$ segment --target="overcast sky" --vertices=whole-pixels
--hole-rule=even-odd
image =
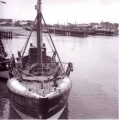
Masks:
[[[44,17],[46,21],[46,23],[51,24],[58,23],[59,21],[59,24],[66,24],[67,22],[71,23],[75,23],[76,20],[76,23],[85,23],[96,22],[100,23],[101,21],[102,20],[106,22],[106,21],[114,23],[119,23],[120,18],[119,13],[120,15],[120,0],[42,0],[42,12]],[[11,18],[14,20],[34,20],[36,15],[35,5],[37,1],[38,0],[1,0],[4,1],[8,4],[4,4],[0,3],[0,18]]]

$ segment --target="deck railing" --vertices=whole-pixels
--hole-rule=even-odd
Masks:
[[[18,67],[18,63],[15,64],[14,71],[14,76],[22,78],[28,77],[43,76],[50,77],[48,76],[53,76],[55,72],[56,64],[57,63],[44,63],[40,65],[43,67],[38,67],[38,65],[36,64],[31,64],[25,63],[23,62],[22,64],[23,68]],[[62,63],[65,71],[67,72],[68,71],[69,63]],[[61,76],[65,75],[63,70],[62,69],[61,67],[61,72],[60,76]]]

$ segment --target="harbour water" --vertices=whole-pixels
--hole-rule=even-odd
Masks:
[[[73,71],[70,76],[72,81],[72,87],[69,98],[67,107],[66,108],[61,117],[61,119],[118,119],[118,37],[96,36],[89,36],[86,38],[77,37],[52,35],[54,42],[59,54],[62,61],[67,62],[72,62],[73,64]],[[4,80],[0,80],[0,119],[21,119],[13,109],[10,103],[10,101],[7,88],[6,83]],[[3,42],[5,46],[8,53],[10,54],[14,53],[16,57],[17,55],[17,51],[22,49],[27,37],[25,36],[17,36],[10,40],[3,40]]]

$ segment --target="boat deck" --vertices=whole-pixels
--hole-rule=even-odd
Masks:
[[[53,81],[42,82],[38,81],[32,81],[31,79],[31,82],[29,78],[29,81],[25,80],[21,80],[20,83],[20,84],[29,90],[29,91],[37,93],[39,95],[43,96],[55,90],[55,87]],[[63,82],[62,78],[60,78],[56,80],[56,82],[58,86]]]

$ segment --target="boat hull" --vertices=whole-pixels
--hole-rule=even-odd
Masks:
[[[30,98],[23,96],[17,94],[9,90],[11,102],[12,105],[15,110],[22,119],[26,119],[28,118],[30,119],[35,118],[40,119],[38,118],[45,119],[58,119],[62,113],[64,109],[67,104],[68,96],[69,98],[70,89],[68,89],[68,90],[61,94],[52,98],[42,98],[36,99]]]
[[[7,70],[3,71],[0,71],[0,78],[2,79],[6,79],[6,81],[9,77],[9,71]]]
[[[60,86],[53,91],[49,94],[45,96],[41,96],[37,94],[33,91],[34,92],[30,91],[24,87],[23,83],[19,82],[20,81],[15,78],[9,79],[7,83],[7,86],[9,91],[11,103],[13,107],[20,117],[24,119],[28,118],[30,119],[34,118],[39,119],[58,119],[62,113],[64,109],[67,104],[68,99],[69,95],[72,85],[70,79],[68,79],[68,77],[63,80],[65,82],[60,85],[64,84],[62,85],[64,86]],[[65,85],[64,87],[65,84],[69,86],[65,88],[64,89]],[[59,87],[59,91],[58,89]]]
[[[34,119],[34,118],[30,116],[25,114],[22,112],[18,110],[12,105],[13,108],[19,116],[23,119]],[[55,119],[60,117],[66,107],[66,104],[62,109],[51,117],[48,119]],[[12,104],[12,103],[11,102],[11,104]]]

